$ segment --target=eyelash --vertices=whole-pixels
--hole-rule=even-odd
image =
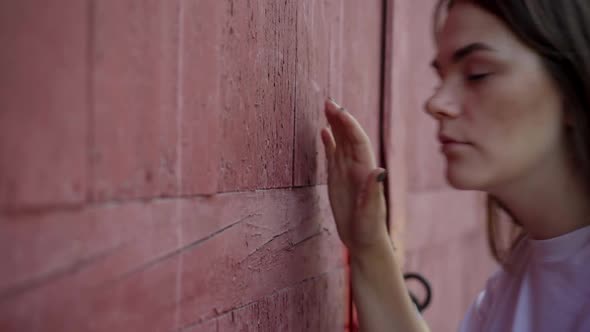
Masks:
[[[493,74],[491,73],[480,73],[482,74],[477,74],[467,75],[465,80],[469,83],[474,84],[478,84],[483,82],[489,76]],[[434,89],[435,93],[439,90],[444,80],[440,74],[438,75],[439,83]]]
[[[475,82],[480,81],[484,79],[490,75],[490,73],[484,73],[482,74],[477,74],[469,75],[467,76],[467,80],[471,82]]]

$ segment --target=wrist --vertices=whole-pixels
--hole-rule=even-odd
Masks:
[[[356,264],[365,262],[369,262],[386,258],[388,259],[393,256],[394,250],[394,246],[389,236],[386,232],[381,236],[380,236],[370,243],[354,249],[350,249],[349,252],[352,264]]]

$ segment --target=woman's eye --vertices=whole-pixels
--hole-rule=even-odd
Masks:
[[[479,81],[490,75],[490,73],[483,73],[479,74],[472,74],[467,76],[467,80],[470,81]]]

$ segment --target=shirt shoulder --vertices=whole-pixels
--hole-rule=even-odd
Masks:
[[[468,309],[459,329],[460,332],[481,331],[484,323],[484,319],[487,315],[493,302],[496,293],[503,279],[506,278],[506,272],[502,269],[500,269],[487,279],[485,288],[478,294]]]
[[[508,289],[518,278],[514,277],[520,271],[512,271],[510,272],[501,266],[495,273],[490,276],[486,282],[485,287],[477,296],[466,312],[465,317],[460,326],[459,332],[483,331],[486,317],[488,317],[493,309],[493,305],[497,302],[500,295]],[[514,248],[508,261],[509,264],[520,269],[524,267],[527,256],[529,251],[525,241],[520,241]]]

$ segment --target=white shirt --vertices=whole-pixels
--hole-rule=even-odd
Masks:
[[[481,292],[469,309],[460,329],[461,332],[511,331],[526,332],[575,332],[590,331],[590,225],[572,232],[549,240],[533,240],[527,237],[516,247],[510,260],[513,267],[510,272],[501,269],[488,280],[485,290]]]

